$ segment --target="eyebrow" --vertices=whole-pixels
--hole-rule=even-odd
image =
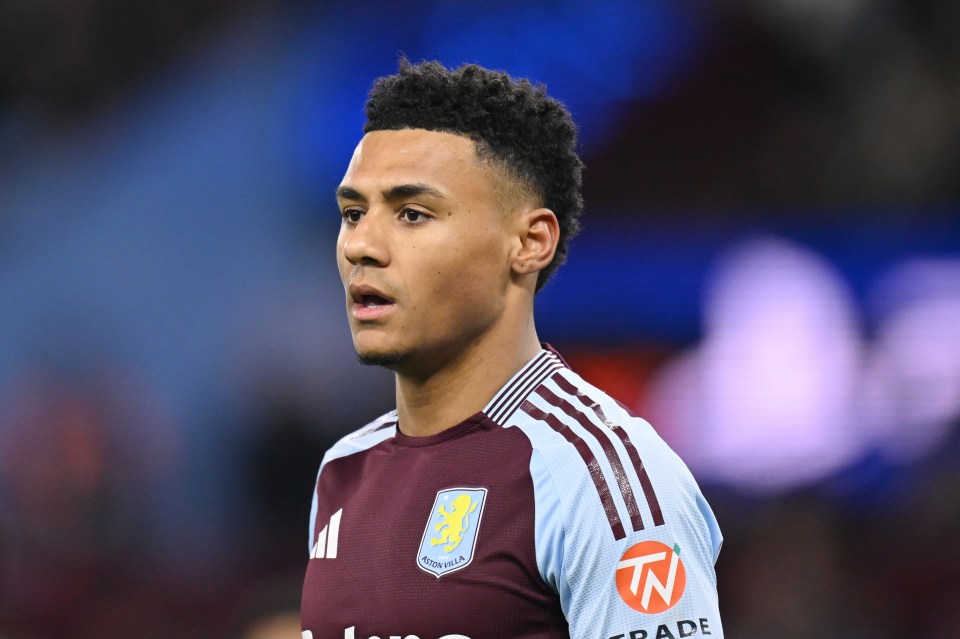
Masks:
[[[339,186],[336,190],[335,197],[339,200],[348,200],[357,201],[365,199],[357,190],[347,186]]]
[[[434,187],[424,183],[410,183],[397,185],[382,191],[382,195],[387,201],[423,195],[440,199],[445,199],[445,197],[439,190]],[[339,186],[336,191],[336,198],[340,200],[359,201],[367,200],[365,196],[354,188],[347,186]]]

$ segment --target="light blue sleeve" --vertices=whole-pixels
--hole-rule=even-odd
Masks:
[[[679,639],[683,637],[722,639],[723,633],[719,613],[714,564],[723,541],[715,517],[687,468],[645,421],[621,413],[616,418],[640,453],[663,517],[659,526],[645,499],[644,488],[623,446],[615,446],[641,505],[642,530],[627,525],[619,540],[612,529],[609,513],[603,507],[595,479],[575,448],[556,438],[542,437],[529,462],[535,495],[535,547],[542,578],[557,592],[573,639]],[[614,488],[611,493],[619,515],[629,522],[625,502]],[[612,470],[605,460],[599,469],[606,478]],[[618,409],[610,406],[606,413],[614,414]]]

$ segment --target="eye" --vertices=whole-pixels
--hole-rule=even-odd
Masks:
[[[428,219],[428,215],[421,211],[410,208],[406,208],[401,210],[400,214],[403,221],[414,224],[423,222]]]
[[[346,209],[341,212],[342,220],[346,223],[356,225],[354,224],[358,224],[364,213],[362,210],[356,209]]]

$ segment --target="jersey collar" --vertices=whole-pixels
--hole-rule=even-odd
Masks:
[[[482,411],[491,421],[502,425],[518,409],[527,396],[553,373],[558,370],[567,367],[566,363],[554,349],[547,344],[542,344],[543,349],[529,361],[500,389]]]

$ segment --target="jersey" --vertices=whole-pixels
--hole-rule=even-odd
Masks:
[[[322,459],[313,499],[308,560],[302,596],[301,619],[304,639],[449,639],[531,638],[676,639],[683,637],[722,639],[714,565],[723,540],[714,516],[689,470],[648,424],[576,374],[547,346],[510,379],[481,412],[434,436],[410,437],[398,430],[396,411],[387,414],[335,444]]]

